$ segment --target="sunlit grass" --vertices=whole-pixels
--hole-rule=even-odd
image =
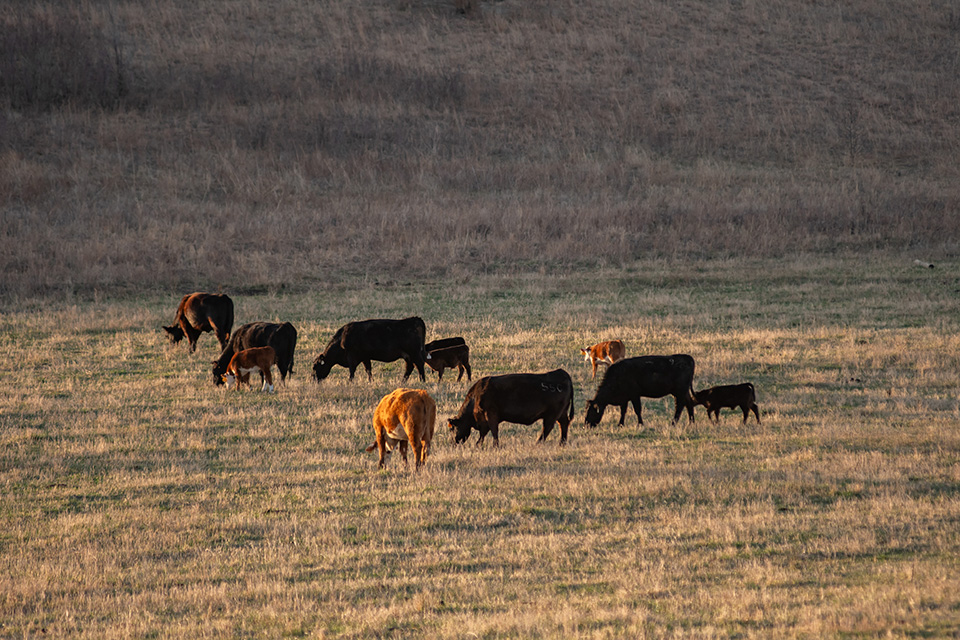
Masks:
[[[174,311],[177,296],[29,304],[0,315],[5,392],[0,397],[0,631],[9,636],[143,637],[304,636],[366,637],[392,635],[474,637],[664,636],[950,635],[958,628],[960,485],[957,302],[925,271],[902,271],[895,262],[867,266],[823,259],[794,264],[754,263],[748,272],[726,264],[637,264],[637,272],[590,272],[515,278],[475,277],[455,287],[427,281],[392,287],[362,283],[346,294],[237,295],[238,321],[290,319],[300,331],[294,377],[274,395],[216,389],[207,378],[217,344],[205,334],[195,355],[168,346],[159,329]],[[341,368],[319,386],[309,378],[309,364],[342,320],[415,313],[427,320],[428,338],[462,334],[470,344],[475,375],[565,367],[575,378],[577,411],[568,446],[534,444],[539,427],[504,424],[500,449],[451,446],[444,428],[468,386],[429,377],[425,386],[438,401],[439,430],[433,454],[420,474],[404,469],[396,455],[383,473],[363,448],[373,441],[372,411],[380,397],[400,385],[401,366],[376,364],[373,382],[348,382]],[[647,429],[640,431],[631,412],[623,429],[609,415],[596,431],[582,427],[582,407],[595,388],[578,346],[605,337],[623,337],[629,354],[687,352],[698,360],[695,386],[754,381],[764,422],[741,425],[738,412],[669,425],[673,399],[644,401]],[[863,294],[878,279],[892,284],[880,298]],[[779,300],[776,314],[760,312],[771,297]],[[925,298],[923,307],[892,301]]]

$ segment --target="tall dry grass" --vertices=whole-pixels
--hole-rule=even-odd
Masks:
[[[399,272],[420,276],[538,268],[619,265],[650,257],[776,256],[798,252],[915,251],[939,257],[957,247],[958,17],[952,2],[852,2],[841,6],[803,2],[478,2],[281,2],[210,5],[164,0],[157,2],[12,3],[0,22],[0,238],[0,287],[6,296],[93,289],[295,285],[321,280]]]

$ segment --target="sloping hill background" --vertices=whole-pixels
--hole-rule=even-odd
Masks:
[[[669,1],[480,1],[463,13],[451,1],[304,2],[293,0],[199,3],[180,0],[115,3],[10,3],[0,22],[0,290],[6,295],[136,288],[313,286],[356,277],[465,277],[478,271],[566,269],[627,264],[650,257],[701,258],[883,250],[938,256],[957,250],[960,203],[960,9],[952,2]]]

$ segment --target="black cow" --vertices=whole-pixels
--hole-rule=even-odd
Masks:
[[[676,406],[673,422],[677,422],[685,407],[688,412],[689,420],[693,423],[695,400],[692,385],[695,368],[694,360],[690,355],[677,354],[670,356],[643,356],[624,359],[610,365],[593,399],[587,402],[585,424],[593,427],[598,426],[607,405],[620,406],[619,426],[623,426],[628,403],[632,402],[640,425],[644,424],[641,413],[641,397],[659,398],[668,395],[674,395]]]
[[[186,336],[188,340],[190,353],[195,352],[197,340],[203,332],[214,332],[222,350],[229,340],[234,320],[234,306],[232,300],[227,295],[196,292],[184,296],[180,301],[173,324],[163,328],[172,344],[177,344]]]
[[[696,392],[695,397],[695,404],[702,405],[707,408],[708,418],[713,417],[715,421],[719,423],[719,416],[721,408],[740,408],[743,413],[743,423],[746,424],[751,409],[756,417],[758,424],[760,423],[759,409],[756,403],[756,395],[754,386],[750,382],[741,384],[716,386]]]
[[[390,362],[401,359],[405,361],[406,369],[402,379],[407,380],[416,365],[421,381],[425,381],[424,363],[428,357],[424,344],[426,329],[424,321],[417,316],[400,320],[386,319],[373,319],[349,323],[338,329],[322,353],[315,359],[313,367],[314,377],[318,382],[326,378],[335,364],[349,369],[349,379],[353,379],[357,367],[362,363],[368,375],[368,380],[372,380],[372,361]]]
[[[429,353],[434,350],[446,348],[454,346],[466,345],[465,339],[460,336],[453,337],[438,339],[425,344],[425,350]]]
[[[214,383],[219,386],[223,383],[222,377],[235,353],[249,348],[269,346],[275,350],[277,367],[282,381],[285,381],[287,375],[292,373],[297,336],[297,332],[294,326],[289,322],[279,323],[254,322],[243,325],[235,332],[217,360],[213,361],[213,373]]]
[[[465,442],[474,428],[480,433],[477,446],[481,446],[487,433],[491,431],[495,447],[499,444],[499,424],[504,421],[528,425],[542,419],[542,430],[537,442],[544,441],[558,421],[561,433],[560,444],[564,444],[567,439],[569,425],[574,415],[573,386],[570,375],[562,368],[550,372],[537,374],[525,373],[483,377],[471,386],[457,415],[449,420],[449,427],[457,444]]]
[[[466,372],[469,382],[472,378],[472,371],[469,360],[469,348],[462,337],[454,337],[435,340],[425,345],[425,349],[429,356],[425,364],[438,373],[438,383],[442,378],[444,368],[458,369],[458,383]]]

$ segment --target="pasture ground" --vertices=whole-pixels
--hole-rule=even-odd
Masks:
[[[906,257],[643,263],[624,268],[559,274],[462,276],[458,281],[364,281],[317,290],[234,292],[237,325],[254,320],[291,320],[300,330],[294,376],[276,395],[215,389],[208,378],[216,340],[205,333],[196,354],[168,347],[158,327],[170,321],[182,291],[113,299],[22,299],[0,311],[0,381],[0,637],[156,638],[291,637],[940,637],[960,634],[960,281],[955,264],[920,270]],[[564,367],[575,377],[577,414],[568,446],[534,445],[539,426],[503,425],[500,450],[453,446],[442,429],[423,472],[416,476],[394,456],[383,473],[363,448],[372,441],[371,414],[379,398],[399,385],[400,366],[376,364],[373,382],[349,381],[339,367],[321,386],[309,379],[311,361],[339,325],[354,318],[422,315],[430,338],[462,334],[471,345],[474,376]],[[646,400],[643,431],[631,411],[624,429],[609,412],[596,431],[583,428],[583,405],[595,387],[577,348],[612,336],[624,339],[629,354],[687,352],[697,359],[696,387],[752,380],[757,387],[763,425],[726,410],[716,426],[699,407],[696,423],[669,424],[673,400]],[[430,371],[426,387],[437,400],[442,427],[467,391],[448,371],[441,385]]]

